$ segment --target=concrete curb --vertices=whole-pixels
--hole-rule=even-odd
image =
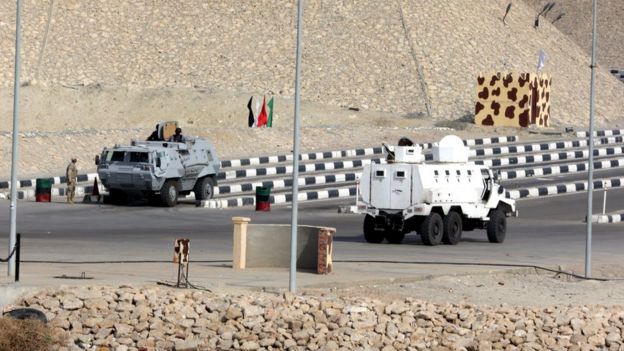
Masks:
[[[624,135],[624,130],[620,129],[615,129],[611,130],[604,130],[594,131],[594,136],[604,137],[605,136],[609,136]],[[577,132],[575,136],[583,138],[588,138],[589,136],[589,131],[580,131],[582,132]]]
[[[624,221],[624,213],[620,213],[622,214],[604,215],[593,215],[592,218],[592,223],[598,223],[602,224],[607,223],[618,223]]]
[[[520,170],[501,172],[501,179],[506,180],[528,178],[528,177],[560,174],[584,172],[588,170],[588,162],[580,163],[567,165],[543,167],[541,168],[535,168]],[[619,159],[594,162],[594,169],[606,169],[624,167],[624,158],[619,158]]]
[[[269,187],[273,189],[282,189],[292,187],[292,179],[281,180],[258,182],[254,182],[230,185],[219,186],[214,189],[214,195],[233,194],[254,191],[256,187]],[[361,172],[355,173],[347,173],[319,176],[302,177],[298,178],[298,183],[300,186],[311,185],[315,185],[336,183],[352,181],[356,181],[361,176]]]
[[[538,197],[561,194],[573,193],[585,191],[588,189],[587,182],[578,182],[574,183],[557,184],[550,186],[526,188],[517,190],[512,190],[506,191],[505,196],[512,199],[531,198]],[[594,180],[594,190],[602,189],[604,184],[609,188],[616,188],[624,186],[624,177],[622,178],[614,178],[606,180]]]
[[[67,182],[67,178],[64,176],[58,176],[54,177],[44,177],[22,180],[17,181],[17,189],[23,188],[36,187],[36,179],[49,179],[52,181],[52,185],[56,185],[63,184]],[[77,181],[80,182],[93,181],[97,177],[97,173],[78,174]],[[0,189],[10,189],[10,181],[0,181]]]
[[[292,166],[276,166],[278,167],[259,168],[227,171],[218,173],[217,179],[222,180],[226,180],[262,176],[285,174],[283,175],[292,174]],[[348,161],[337,161],[333,162],[309,164],[299,165],[299,172],[304,173],[319,171],[359,168],[372,162],[385,162],[385,160],[378,158],[373,159],[364,159]]]
[[[491,167],[495,167],[511,165],[516,165],[554,161],[563,160],[588,158],[589,152],[586,150],[541,154],[526,156],[518,156],[502,158],[481,160],[474,160],[475,164],[484,165]],[[624,154],[624,147],[611,147],[609,148],[602,148],[594,149],[593,156],[612,156]]]
[[[371,147],[369,148],[363,148],[309,153],[305,154],[301,154],[299,159],[303,161],[331,159],[349,157],[377,155],[383,154],[383,147]],[[280,163],[293,160],[293,154],[281,155],[265,156],[242,159],[234,159],[221,161],[221,167],[226,168],[265,164]],[[463,141],[465,146],[488,145],[502,143],[516,142],[520,139],[516,136],[502,136],[498,137],[475,139],[465,139]],[[434,143],[423,143],[417,145],[421,146],[424,150],[431,149]]]
[[[304,201],[326,199],[332,199],[356,196],[356,187],[346,187],[320,191],[302,192],[298,193],[298,201]],[[197,203],[197,207],[210,208],[224,208],[248,206],[255,206],[255,197],[249,196],[232,199],[219,199],[203,200]],[[268,201],[272,204],[282,204],[292,202],[292,195],[290,192],[289,194],[271,195]]]

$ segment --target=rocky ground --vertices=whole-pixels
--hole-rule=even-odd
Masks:
[[[490,304],[476,304],[468,300],[432,302],[421,297],[419,282],[408,289],[403,286],[391,290],[391,295],[373,293],[353,295],[341,289],[304,291],[296,295],[287,292],[269,293],[216,292],[179,290],[158,286],[130,287],[59,287],[34,292],[17,301],[17,305],[34,307],[44,311],[59,334],[67,336],[71,345],[61,349],[78,350],[96,345],[108,346],[118,350],[197,350],[279,350],[283,349],[336,350],[550,350],[623,350],[624,310],[621,306],[567,304],[564,297],[560,303],[546,306],[516,305],[511,301],[497,302],[494,293]],[[515,280],[519,276],[499,274],[481,280],[468,277],[466,281],[496,282],[495,289]],[[531,276],[534,282],[554,286],[562,282],[539,276]],[[590,283],[579,290],[601,289],[603,283]],[[439,278],[437,285],[449,284],[449,278]],[[526,274],[520,281],[527,282]],[[617,289],[624,287],[620,282]]]

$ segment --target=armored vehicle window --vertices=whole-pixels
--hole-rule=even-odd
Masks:
[[[445,173],[447,176],[451,174],[450,173],[449,170],[446,170]]]
[[[130,162],[143,163],[147,163],[149,160],[148,153],[144,152],[131,152],[129,153],[130,157]]]
[[[468,170],[467,172],[469,176],[472,174],[471,170]]]
[[[396,173],[396,177],[399,178],[405,178],[405,171],[397,171]]]
[[[112,161],[110,162],[119,161],[124,162],[124,152],[122,151],[116,151],[114,152],[113,152],[110,160]]]
[[[457,175],[461,175],[461,174],[460,170],[458,170],[456,171]]]
[[[437,170],[434,170],[434,175],[437,176],[439,175]]]
[[[378,177],[384,177],[385,175],[385,171],[383,170],[378,170],[375,172],[375,176]]]

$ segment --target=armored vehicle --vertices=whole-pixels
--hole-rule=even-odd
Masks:
[[[100,156],[96,156],[97,171],[103,185],[109,192],[111,201],[116,204],[125,203],[129,197],[141,197],[160,202],[165,206],[172,207],[176,205],[179,196],[189,195],[193,190],[196,200],[210,199],[213,195],[213,188],[217,182],[216,177],[220,167],[220,161],[211,142],[201,138],[192,138],[186,139],[182,142],[167,142],[169,138],[177,128],[177,122],[163,122],[157,125],[157,138],[150,136],[151,141],[132,141],[130,145],[124,146],[105,147]]]
[[[503,187],[499,184],[497,174],[487,167],[468,162],[468,149],[459,137],[450,134],[433,147],[433,162],[425,163],[421,147],[417,146],[397,146],[390,150],[386,163],[376,163],[365,166],[360,182],[362,199],[366,206],[366,214],[363,227],[364,237],[369,243],[381,243],[384,239],[391,243],[401,243],[408,232],[417,231],[425,245],[437,245],[442,242],[453,245],[459,242],[463,231],[486,228],[488,240],[493,243],[500,243],[504,241],[506,233],[506,216],[517,216],[515,200],[505,198]]]

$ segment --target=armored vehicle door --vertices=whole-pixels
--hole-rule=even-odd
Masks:
[[[392,168],[390,196],[390,208],[395,209],[405,209],[411,205],[411,175],[412,167],[408,164],[394,164]]]

